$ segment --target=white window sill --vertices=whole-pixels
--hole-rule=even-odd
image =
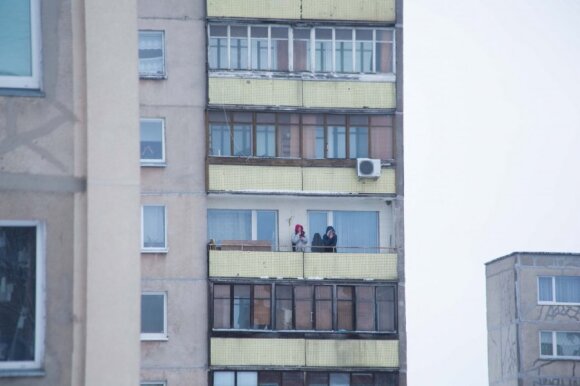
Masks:
[[[540,359],[542,360],[559,361],[580,361],[580,355],[579,357],[575,357],[557,356],[546,356],[540,355]]]
[[[141,334],[140,340],[143,341],[168,341],[168,336],[164,334]]]
[[[557,306],[580,306],[580,303],[564,302],[551,302],[542,301],[538,302],[538,305]]]
[[[165,161],[159,162],[151,161],[147,161],[141,160],[141,167],[145,167],[162,168],[166,167],[167,165]]]
[[[5,369],[0,369],[0,378],[7,377],[43,377],[47,374],[44,370],[40,369],[11,369],[13,370]]]
[[[143,254],[166,254],[168,253],[168,249],[166,248],[163,248],[159,249],[142,249],[141,252]]]
[[[167,75],[165,74],[139,74],[139,79],[142,80],[163,80],[167,79]]]

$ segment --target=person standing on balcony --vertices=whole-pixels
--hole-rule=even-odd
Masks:
[[[292,251],[297,252],[305,252],[308,241],[307,237],[305,236],[305,232],[303,226],[299,224],[296,224],[294,233],[291,238],[292,246]]]
[[[337,238],[336,232],[332,226],[328,226],[326,229],[326,232],[324,236],[322,241],[324,248],[323,252],[336,252]]]

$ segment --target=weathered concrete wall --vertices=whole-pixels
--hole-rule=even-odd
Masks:
[[[206,139],[205,118],[206,92],[205,1],[170,0],[162,3],[155,0],[139,0],[139,29],[165,31],[165,50],[166,80],[140,80],[140,117],[145,118],[165,118],[165,133],[166,165],[162,167],[141,167],[141,204],[161,204],[166,206],[168,252],[163,254],[142,254],[142,290],[167,292],[167,317],[168,341],[141,342],[141,381],[167,381],[169,385],[184,386],[193,384],[207,385],[208,348],[207,331],[208,310],[207,301],[207,276],[205,167]]]

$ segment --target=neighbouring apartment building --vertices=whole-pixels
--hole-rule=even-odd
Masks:
[[[406,386],[403,151],[402,0],[202,0],[132,1],[4,0],[0,6],[0,384],[14,386],[140,385],[157,386]],[[324,250],[314,243],[331,225],[338,235],[337,245]],[[303,250],[292,247],[291,236],[300,223],[309,242]]]
[[[569,253],[516,252],[486,263],[488,348],[489,386],[535,386],[544,385],[573,386],[580,385],[580,376],[577,369],[580,358],[580,254]]]

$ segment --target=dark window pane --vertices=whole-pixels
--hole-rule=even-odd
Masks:
[[[369,116],[367,115],[350,115],[349,118],[350,125],[359,126],[368,126],[369,120]]]
[[[258,374],[258,386],[280,386],[281,384],[281,373],[276,371],[260,371]]]
[[[371,147],[370,152],[371,158],[380,159],[386,160],[394,158],[394,144],[393,127],[380,127],[376,126],[370,128],[370,132],[371,140],[370,139]]]
[[[356,330],[363,331],[371,331],[375,330],[374,321],[375,314],[374,305],[374,287],[356,287]]]
[[[310,386],[328,386],[329,384],[328,373],[324,373],[308,372],[307,375],[307,385]]]
[[[315,37],[316,39],[320,39],[331,40],[332,38],[332,29],[316,28],[315,33]]]
[[[0,363],[4,361],[30,361],[35,359],[36,299],[36,226],[0,226],[0,284],[1,288],[0,297]]]
[[[332,286],[316,286],[315,293],[316,301],[316,305],[315,314],[316,322],[315,329],[320,330],[332,330]]]
[[[312,286],[295,286],[295,296],[296,318],[296,328],[305,330],[312,329],[312,311]]]
[[[352,382],[352,386],[374,386],[373,374],[371,373],[353,373],[351,378]]]
[[[278,128],[277,145],[278,157],[285,158],[300,158],[300,127],[297,125],[290,126],[286,125],[279,125]]]
[[[356,40],[360,41],[361,40],[372,40],[373,31],[369,29],[357,29],[355,33],[356,37]]]
[[[377,309],[377,329],[380,331],[395,331],[395,289],[392,287],[376,287],[377,303],[376,302]]]
[[[268,36],[268,28],[266,27],[257,27],[253,26],[255,27],[251,27],[251,37],[260,38],[267,38]]]
[[[328,115],[327,118],[327,124],[332,125],[345,125],[346,121],[346,116],[342,115]]]
[[[338,319],[338,326],[337,326],[339,330],[353,330],[353,321],[354,317],[353,302],[353,287],[338,286],[337,289],[337,295],[338,299],[337,303],[338,311],[337,309]]]
[[[232,26],[231,29],[231,36],[234,37],[247,37],[247,27],[245,26]]]
[[[275,123],[276,121],[276,115],[273,113],[260,113],[256,114],[256,122],[259,123]]]
[[[271,299],[271,285],[254,285],[254,313],[253,328],[262,329],[266,329],[270,328],[270,321]]]
[[[213,316],[214,322],[214,328],[231,328],[230,320],[231,312],[230,285],[214,285],[213,289],[214,299],[214,312]]]
[[[398,384],[398,377],[396,373],[375,373],[375,386],[397,386]]]
[[[283,386],[304,386],[304,373],[302,372],[283,372],[282,375]]]

